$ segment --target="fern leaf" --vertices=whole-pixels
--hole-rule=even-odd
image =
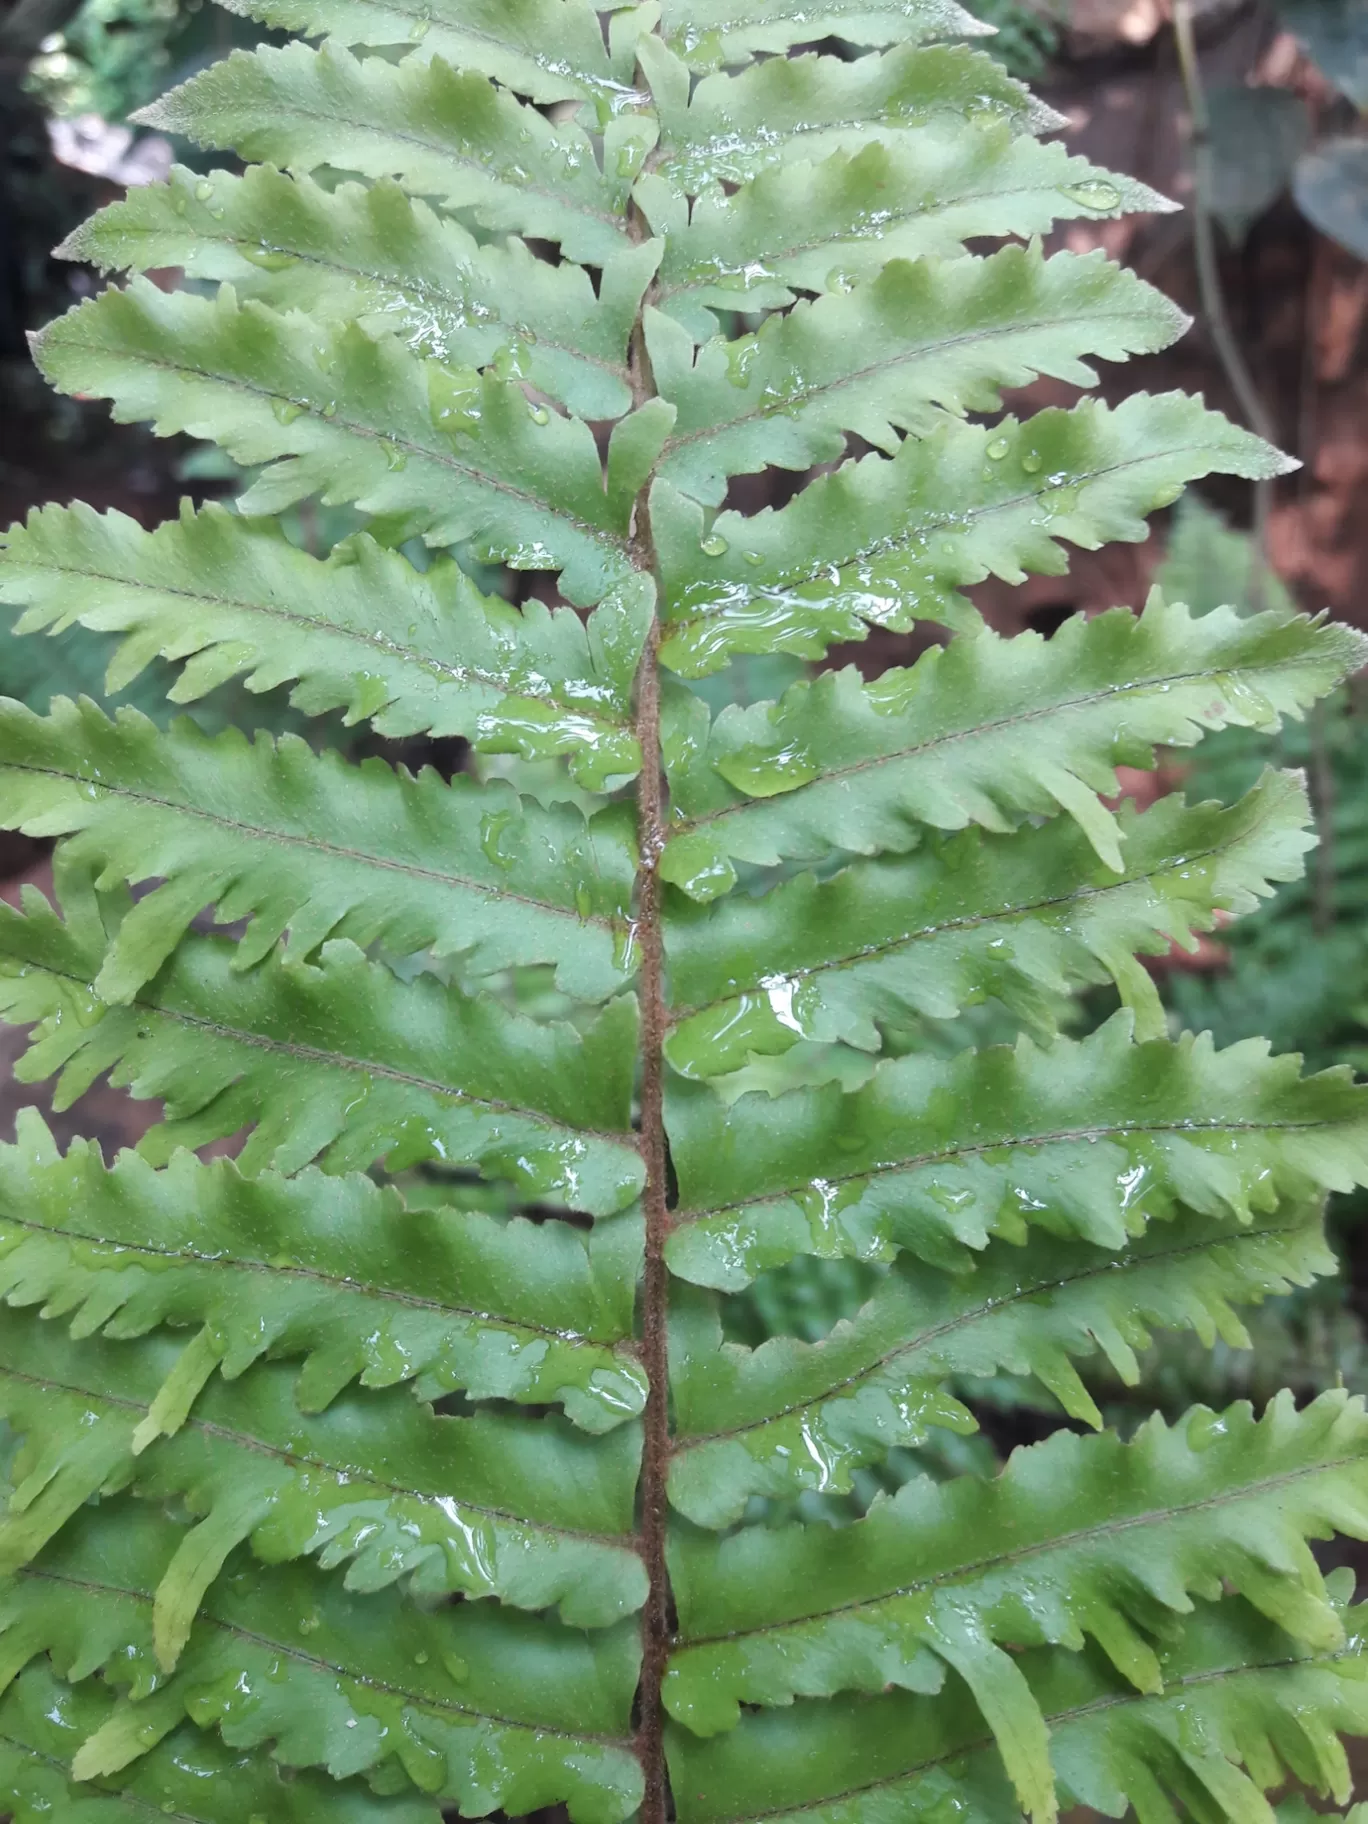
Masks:
[[[78,1778],[121,1774],[188,1718],[238,1750],[272,1744],[272,1758],[288,1768],[322,1768],[339,1780],[396,1764],[419,1787],[475,1816],[501,1805],[515,1815],[565,1801],[578,1824],[619,1824],[640,1802],[641,1768],[625,1745],[641,1648],[633,1624],[586,1633],[485,1603],[464,1603],[425,1613],[391,1591],[357,1597],[306,1566],[282,1566],[220,1580],[201,1609],[174,1674],[166,1678],[154,1642],[155,1591],[184,1531],[125,1500],[84,1513],[31,1572],[18,1576],[0,1599],[0,1656],[7,1681],[31,1657],[45,1651],[68,1678],[102,1669],[127,1695],[74,1756]]]
[[[1313,845],[1310,807],[1297,775],[1269,773],[1237,806],[1186,806],[1179,795],[1163,799],[1141,816],[1123,804],[1118,813],[1123,872],[1117,877],[1101,864],[1081,828],[1063,819],[998,838],[973,831],[926,845],[907,858],[858,863],[823,883],[808,874],[782,883],[760,898],[732,895],[708,907],[681,908],[671,922],[669,948],[675,1012],[665,1051],[676,1071],[706,1079],[742,1067],[752,1055],[779,1055],[805,1039],[881,1049],[880,1024],[912,1012],[945,1019],[992,995],[1037,1032],[1054,1028],[1053,996],[1075,985],[1113,980],[1135,1014],[1140,1038],[1164,1037],[1167,1020],[1150,975],[1133,960],[1213,929],[1217,912],[1252,912],[1275,883],[1300,878],[1304,852]]]
[[[1042,1050],[1027,1040],[940,1060],[921,1053],[881,1064],[865,1087],[846,1095],[834,1084],[774,1098],[752,1093],[728,1107],[706,1087],[680,1084],[673,1091],[669,1122],[681,1200],[667,1254],[675,1274],[696,1284],[736,1291],[762,1272],[802,1255],[886,1259],[903,1249],[947,1270],[964,1272],[991,1236],[1025,1240],[1029,1224],[1118,1251],[1151,1220],[1168,1218],[1179,1204],[1205,1215],[1228,1213],[1246,1223],[1284,1196],[1298,1202],[1316,1186],[1347,1191],[1368,1173],[1367,1095],[1342,1071],[1301,1078],[1296,1057],[1273,1058],[1254,1040],[1217,1052],[1208,1035],[1134,1045],[1123,1013],[1081,1042],[1058,1039]]]
[[[302,1359],[297,1397],[303,1412],[322,1410],[353,1382],[382,1387],[413,1379],[429,1399],[462,1390],[472,1397],[559,1404],[585,1430],[604,1432],[640,1412],[647,1392],[640,1365],[631,1358],[633,1261],[641,1245],[636,1222],[601,1223],[587,1238],[561,1224],[549,1230],[481,1215],[407,1208],[397,1194],[358,1176],[245,1177],[226,1160],[204,1165],[181,1152],[160,1172],[130,1151],[106,1171],[96,1146],[78,1143],[62,1158],[35,1117],[25,1120],[19,1147],[0,1149],[0,1289],[13,1306],[41,1306],[44,1317],[65,1320],[73,1336],[141,1337],[161,1325],[189,1326],[209,1343],[203,1379],[218,1369],[231,1381],[264,1356]]]
[[[1039,1238],[1024,1271],[1019,1247],[996,1242],[973,1274],[951,1281],[901,1263],[858,1314],[816,1345],[778,1336],[754,1351],[723,1343],[714,1307],[704,1303],[676,1318],[671,1380],[680,1434],[668,1482],[673,1505],[697,1525],[732,1525],[753,1494],[789,1499],[804,1491],[848,1493],[853,1471],[897,1448],[921,1445],[934,1425],[965,1432],[976,1428],[972,1416],[942,1385],[949,1376],[989,1376],[1001,1370],[1038,1377],[1074,1418],[1099,1428],[1103,1421],[1072,1363],[1099,1350],[1129,1384],[1140,1378],[1136,1352],[1150,1346],[1153,1328],[1193,1327],[1204,1344],[1250,1345],[1235,1310],[1337,1270],[1316,1212],[1282,1209],[1241,1231],[1229,1217],[1184,1217],[1183,1223],[1151,1228],[1118,1254],[1079,1243]]]
[[[1273,1818],[1261,1795],[1291,1776],[1344,1804],[1352,1785],[1338,1733],[1368,1733],[1362,1610],[1346,1613],[1344,1646],[1311,1654],[1237,1600],[1198,1612],[1162,1656],[1166,1690],[1162,1696],[1137,1696],[1096,1653],[1026,1652],[1019,1661],[1048,1724],[1063,1806],[1078,1804],[1120,1819],[1133,1801],[1140,1824],[1165,1824],[1181,1812],[1241,1824]],[[904,1819],[928,1820],[951,1808],[991,1824],[1018,1824],[1020,1808],[978,1719],[954,1683],[936,1702],[899,1693],[748,1713],[737,1731],[701,1742],[680,1729],[671,1738],[671,1761],[683,1824],[721,1824],[755,1815],[808,1818],[815,1824],[852,1824],[875,1807]]]
[[[212,738],[182,720],[166,735],[135,711],[109,721],[93,703],[57,699],[47,719],[0,698],[0,825],[38,835],[81,834],[67,854],[109,883],[164,882],[128,913],[94,986],[105,1001],[125,1004],[158,972],[203,908],[216,904],[222,923],[252,919],[232,958],[234,969],[251,968],[289,931],[286,960],[303,960],[332,935],[401,953],[463,954],[468,971],[483,975],[518,964],[555,963],[564,991],[589,1000],[606,998],[624,985],[634,860],[630,830],[609,813],[590,826],[571,806],[547,810],[463,778],[446,785],[431,771],[417,778],[373,760],[355,768],[294,738],[250,744],[234,729]]]
[[[799,43],[812,43],[833,35],[864,47],[918,42],[942,36],[982,34],[986,28],[950,0],[874,0],[829,0],[817,6],[765,0],[668,0],[662,7],[662,30],[665,40],[695,67],[705,69],[739,62],[758,53],[787,51]]]
[[[944,414],[997,410],[1003,386],[1022,386],[1042,375],[1091,386],[1097,377],[1080,357],[1090,354],[1116,360],[1167,346],[1186,323],[1166,298],[1099,254],[1043,256],[1039,248],[1008,247],[989,257],[940,262],[890,260],[869,283],[801,305],[733,343],[717,337],[693,358],[692,338],[651,315],[647,331],[654,372],[663,397],[678,409],[658,470],[659,478],[708,505],[721,505],[728,477],[772,466],[799,470],[840,458],[849,431],[892,454],[901,430],[926,435]]]
[[[315,326],[297,315],[281,316],[251,301],[241,306],[227,286],[213,302],[184,293],[167,294],[137,278],[126,290],[112,289],[51,325],[34,343],[43,371],[61,389],[114,399],[118,419],[150,421],[160,436],[182,431],[212,438],[244,465],[271,463],[240,503],[247,513],[274,512],[317,491],[331,502],[354,501],[368,512],[402,517],[408,531],[438,545],[475,537],[486,556],[524,567],[561,566],[570,599],[589,603],[634,580],[625,553],[625,515],[614,511],[592,434],[586,424],[531,406],[515,380],[420,359],[390,336],[372,340],[355,327]]]
[[[521,611],[478,591],[455,562],[440,558],[424,573],[360,533],[322,562],[294,548],[269,524],[248,522],[211,505],[147,532],[122,514],[100,515],[79,504],[37,510],[0,543],[0,599],[29,605],[19,630],[59,632],[73,623],[126,635],[113,662],[106,688],[118,692],[157,655],[183,666],[172,700],[190,703],[237,674],[256,692],[298,679],[291,700],[310,715],[341,708],[352,723],[369,718],[381,734],[400,737],[421,732],[463,736],[485,751],[512,751],[534,760],[566,753],[584,781],[634,773],[640,756],[630,725],[631,688],[646,630],[645,599],[603,605],[587,621],[531,603]]]
[[[287,1774],[267,1756],[234,1753],[211,1735],[187,1725],[167,1738],[117,1780],[93,1786],[72,1781],[67,1770],[74,1748],[106,1720],[110,1706],[96,1683],[68,1687],[40,1663],[23,1674],[0,1701],[0,1777],[16,1824],[46,1824],[54,1816],[69,1824],[146,1824],[150,1815],[166,1815],[190,1824],[350,1824],[440,1824],[441,1813],[431,1800],[408,1791],[396,1797],[377,1796],[358,1781],[338,1783],[318,1774]]]
[[[265,166],[252,166],[240,177],[216,172],[208,197],[200,175],[176,166],[167,183],[136,187],[77,230],[58,250],[66,257],[90,262],[107,271],[182,267],[189,276],[232,282],[240,296],[253,295],[277,310],[299,309],[316,318],[356,319],[369,331],[392,329],[417,351],[458,366],[486,366],[514,347],[532,385],[587,419],[617,419],[630,408],[626,343],[654,255],[651,250],[621,252],[607,264],[597,298],[584,270],[568,262],[555,267],[534,258],[520,241],[481,245],[466,229],[384,179],[370,187],[347,183],[330,190]]]
[[[1153,1418],[1128,1445],[1110,1434],[1084,1439],[1067,1432],[1015,1453],[998,1479],[916,1480],[850,1528],[748,1529],[721,1540],[707,1534],[680,1537],[672,1555],[682,1641],[667,1676],[664,1695],[672,1716],[703,1736],[736,1727],[740,1703],[770,1705],[847,1690],[937,1689],[940,1659],[966,1680],[991,1728],[1023,1805],[1037,1815],[1051,1814],[1046,1719],[1006,1644],[1080,1647],[1089,1635],[1138,1691],[1161,1692],[1164,1672],[1148,1637],[1163,1630],[1165,1615],[1190,1613],[1192,1592],[1213,1600],[1229,1587],[1313,1650],[1342,1648],[1345,1634],[1305,1539],[1368,1532],[1368,1414],[1337,1391],[1299,1413],[1284,1395],[1257,1421],[1246,1405],[1218,1415],[1199,1407],[1174,1429]]]
[[[944,121],[901,133],[895,143],[875,142],[854,156],[839,151],[819,165],[793,164],[769,168],[729,196],[719,190],[706,191],[667,242],[656,297],[659,305],[705,342],[718,328],[709,311],[781,309],[793,304],[796,292],[823,293],[873,279],[888,260],[957,256],[971,237],[1046,233],[1057,219],[1143,210],[1167,211],[1175,206],[1144,186],[1071,157],[1064,146],[1014,135],[1006,125],[987,127],[969,137]],[[640,199],[650,212],[650,182],[640,186]]]
[[[468,998],[428,977],[404,983],[343,939],[324,946],[318,966],[270,960],[251,972],[234,971],[232,943],[205,937],[186,939],[159,979],[127,1007],[110,1007],[93,992],[107,942],[101,907],[67,871],[67,923],[34,893],[27,916],[0,906],[0,1010],[14,1023],[41,1022],[21,1071],[28,1081],[61,1072],[56,1105],[67,1106],[107,1069],[138,1098],[163,1097],[168,1118],[142,1141],[141,1151],[161,1162],[176,1148],[255,1128],[242,1156],[245,1167],[297,1170],[322,1154],[329,1170],[346,1172],[385,1157],[393,1170],[424,1158],[472,1164],[515,1183],[528,1196],[550,1194],[599,1215],[631,1203],[641,1184],[641,1162],[628,1130],[637,1011],[628,998],[612,1003],[583,1035],[567,1024],[541,1024],[510,1014],[493,997]]]
[[[294,1372],[283,1364],[260,1364],[232,1388],[213,1382],[200,1394],[194,1413],[176,1434],[139,1453],[135,1436],[174,1365],[178,1346],[165,1340],[72,1342],[51,1323],[14,1314],[0,1336],[0,1403],[14,1430],[28,1440],[17,1467],[18,1487],[0,1527],[0,1575],[30,1563],[93,1493],[128,1489],[161,1502],[184,1497],[199,1523],[186,1533],[157,1585],[155,1632],[159,1662],[169,1669],[179,1658],[204,1591],[216,1580],[230,1551],[244,1541],[268,1564],[317,1555],[325,1570],[347,1563],[346,1586],[363,1592],[386,1588],[404,1576],[429,1595],[458,1591],[530,1610],[557,1607],[568,1627],[605,1627],[640,1607],[645,1576],[630,1535],[639,1443],[633,1425],[593,1438],[557,1420],[482,1414],[469,1418],[436,1417],[402,1390],[343,1397],[321,1415],[301,1416],[293,1396]]]
[[[555,125],[477,72],[457,73],[439,61],[356,59],[334,43],[317,52],[297,43],[282,48],[232,53],[139,114],[141,122],[193,139],[199,145],[237,148],[243,155],[301,173],[332,165],[373,178],[394,177],[412,192],[469,208],[481,226],[497,232],[515,231],[559,242],[567,257],[600,264],[627,246],[626,180],[599,167],[589,133],[572,121]]]
[[[902,632],[922,619],[972,631],[980,618],[959,589],[993,575],[1018,583],[1029,573],[1062,575],[1068,566],[1060,539],[1091,550],[1111,540],[1140,541],[1149,535],[1145,515],[1172,500],[1184,483],[1216,470],[1258,478],[1281,472],[1282,460],[1264,444],[1186,395],[1138,395],[1114,409],[1088,399],[1070,411],[1046,409],[1024,422],[1006,418],[991,427],[944,423],[929,438],[905,440],[891,460],[875,455],[812,481],[792,506],[746,516],[730,511],[717,515],[709,532],[702,509],[662,481],[652,493],[653,524],[660,553],[666,622],[661,661],[690,678],[714,671],[735,654],[785,651],[816,660],[834,643],[865,638],[869,624]]]
[[[988,55],[957,46],[901,47],[847,64],[812,56],[772,57],[734,75],[708,75],[691,90],[688,68],[660,43],[646,38],[637,49],[648,69],[661,124],[661,149],[652,167],[676,189],[694,196],[717,183],[742,184],[770,166],[792,162],[818,163],[836,151],[857,152],[873,141],[896,144],[901,132],[941,117],[974,115],[976,123],[1004,122],[1016,132],[1037,134],[1061,123],[1058,116],[1038,103]]]
[[[1073,814],[1108,868],[1123,872],[1115,819],[1095,794],[1115,791],[1115,765],[1151,766],[1155,744],[1191,745],[1204,730],[1231,724],[1274,729],[1360,663],[1365,644],[1357,634],[1272,612],[1245,620],[1230,609],[1198,619],[1155,594],[1139,619],[1122,612],[1068,622],[1049,643],[1031,632],[1006,641],[984,629],[866,686],[852,668],[794,686],[779,704],[725,711],[709,729],[696,708],[672,732],[670,759],[677,819],[662,873],[697,900],[714,898],[735,884],[733,857],[763,864],[826,855],[833,847],[865,854],[914,847],[920,826],[1009,830],[1027,815]]]
[[[480,72],[507,88],[542,103],[591,99],[610,114],[632,94],[625,81],[615,80],[595,11],[583,0],[439,0],[405,5],[404,0],[230,0],[228,10],[306,37],[324,36],[343,46],[406,46],[410,58],[439,56],[455,64]]]

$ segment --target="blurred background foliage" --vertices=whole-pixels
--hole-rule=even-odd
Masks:
[[[1061,110],[1079,149],[1175,193],[1218,224],[1224,299],[1280,440],[1306,466],[1268,506],[1231,492],[1187,497],[1118,573],[1080,553],[1068,578],[1036,579],[1022,592],[986,584],[980,605],[1003,631],[1052,631],[1068,614],[1141,598],[1151,580],[1192,605],[1293,603],[1368,622],[1368,331],[1368,0],[1205,0],[1193,7],[1210,111],[1209,188],[1194,197],[1183,148],[1185,122],[1169,0],[967,0],[998,32],[987,48]],[[0,525],[45,499],[83,498],[152,523],[173,513],[180,497],[232,499],[244,478],[215,451],[110,423],[103,409],[49,395],[28,364],[24,333],[90,293],[97,277],[53,259],[50,250],[90,211],[178,161],[206,165],[206,155],[138,131],[129,118],[147,99],[261,32],[206,0],[20,0],[0,6]],[[1368,1071],[1368,693],[1353,688],[1274,743],[1231,730],[1164,771],[1161,788],[1232,801],[1271,763],[1307,771],[1322,839],[1306,878],[1189,955],[1154,961],[1174,1028],[1210,1029],[1222,1045],[1260,1032],[1317,1068],[1346,1063]],[[1164,1409],[1266,1396],[1282,1384],[1308,1394],[1339,1380],[1368,1393],[1368,1198],[1338,1199],[1331,1220],[1347,1273],[1252,1314],[1252,1349],[1205,1348],[1192,1336],[1158,1342],[1144,1367]],[[899,1456],[846,1503],[824,1502],[833,1520],[916,1470],[959,1474],[1053,1428],[1062,1416],[1043,1387],[1005,1376],[957,1390],[982,1419],[982,1433]],[[761,1280],[732,1316],[734,1339],[754,1345],[778,1333],[818,1339],[858,1308],[878,1279],[878,1266],[806,1260]],[[112,641],[74,628],[53,639],[17,638],[0,608],[0,690],[43,710],[55,693],[101,692]],[[1095,240],[1208,317],[1212,308],[1192,257],[1190,213],[1139,225],[1102,224]],[[1239,416],[1238,397],[1218,341],[1199,327],[1174,357],[1156,357],[1143,383],[1200,390]],[[888,1036],[890,1050],[953,1049],[1014,1034],[991,1004],[949,1025],[923,1021]],[[284,694],[255,698],[232,684],[193,708],[202,724],[290,731],[295,722]],[[333,722],[321,736],[357,752],[454,771],[469,762],[456,743],[387,745]],[[700,685],[713,702],[774,695],[804,669],[795,661],[768,659]],[[321,554],[355,528],[351,513],[306,503],[287,524],[293,541]],[[422,1199],[500,1208],[487,1187],[430,1173],[405,1185]],[[502,761],[492,766],[538,797],[573,797],[562,772]],[[43,877],[44,856],[32,845],[0,839],[0,881]],[[1127,1387],[1096,1363],[1089,1382],[1100,1407],[1124,1427],[1133,1421]],[[112,1099],[69,1119],[113,1145],[131,1138]],[[916,656],[916,636],[832,655],[876,669]],[[1065,1027],[1086,1031],[1114,1010],[1114,998],[1095,990],[1061,1010]],[[118,699],[161,716],[167,679],[148,673]],[[740,1087],[784,1087],[783,1059],[742,1072]],[[36,1093],[0,1083],[0,1138],[8,1137],[17,1100]],[[530,1006],[549,1007],[550,986],[531,971],[518,989]],[[483,586],[516,589],[517,579],[480,576]]]

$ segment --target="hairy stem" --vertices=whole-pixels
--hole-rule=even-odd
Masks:
[[[659,619],[656,615],[638,672],[636,730],[642,752],[638,804],[640,853],[636,913],[640,959],[641,1045],[642,1067],[640,1148],[646,1168],[642,1357],[649,1381],[640,1487],[642,1552],[651,1584],[643,1618],[643,1663],[639,1690],[637,1747],[646,1779],[640,1824],[667,1824],[671,1809],[664,1753],[663,1684],[672,1635],[672,1606],[667,1559],[667,1480],[670,1450],[668,1371],[668,1274],[664,1251],[670,1227],[668,1153],[663,1114],[666,1020],[660,865],[666,834],[660,722]],[[630,371],[634,410],[656,394],[644,330],[644,311],[656,293],[653,283],[640,307],[632,335]],[[635,504],[631,532],[632,557],[638,568],[658,578],[658,562],[650,524],[648,476]],[[650,232],[635,207],[631,221],[634,237],[643,238]]]

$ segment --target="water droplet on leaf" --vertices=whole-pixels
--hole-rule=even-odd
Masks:
[[[992,462],[1000,461],[1008,455],[1011,446],[1008,438],[1000,436],[991,441],[986,447],[986,455]]]
[[[1120,192],[1113,184],[1100,180],[1089,180],[1075,185],[1061,186],[1061,193],[1070,201],[1093,212],[1102,213],[1114,210],[1121,201]]]
[[[714,533],[700,541],[700,547],[704,554],[717,559],[723,556],[729,551],[729,543],[722,535]]]

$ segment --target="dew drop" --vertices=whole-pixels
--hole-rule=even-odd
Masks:
[[[295,422],[303,413],[306,407],[292,400],[277,398],[272,405],[273,414],[279,423],[285,427]]]
[[[535,404],[530,409],[530,417],[535,424],[542,426],[549,424],[551,416],[549,409],[545,406],[540,404]]]
[[[725,555],[729,549],[729,543],[724,537],[715,533],[701,540],[701,550],[709,557],[719,558]]]
[[[1021,467],[1029,474],[1034,474],[1039,472],[1043,466],[1043,459],[1039,453],[1034,451],[1028,451],[1021,456]]]
[[[845,294],[854,290],[856,281],[853,275],[841,268],[835,268],[827,275],[827,287],[832,292]]]
[[[1089,180],[1075,185],[1061,186],[1061,194],[1074,203],[1093,212],[1104,213],[1116,209],[1121,201],[1120,191],[1113,184],[1100,180]]]
[[[407,466],[407,454],[392,442],[387,440],[382,440],[381,446],[385,454],[387,466],[391,471],[401,471]]]
[[[243,256],[254,266],[269,273],[286,270],[297,263],[295,255],[263,246],[257,249],[243,248]]]
[[[1011,446],[1008,438],[1000,436],[991,441],[986,447],[986,455],[992,462],[1000,461],[1008,455]]]
[[[214,195],[214,187],[208,180],[200,180],[195,187],[195,193],[196,199],[202,202],[208,202]]]
[[[414,1663],[419,1666],[423,1666],[427,1664],[429,1660],[429,1654],[424,1650],[420,1650],[415,1656]]]
[[[747,564],[753,566],[759,566],[765,561],[762,553],[748,550],[744,554],[744,559]]]

